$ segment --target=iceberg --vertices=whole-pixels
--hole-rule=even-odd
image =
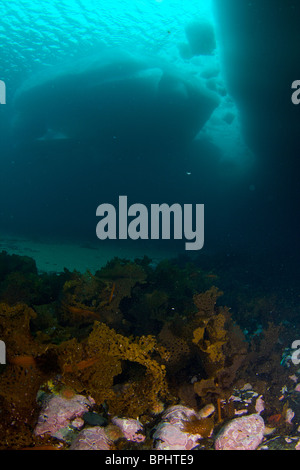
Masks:
[[[192,76],[187,75],[162,60],[139,56],[128,52],[117,51],[112,49],[80,60],[74,60],[60,67],[46,69],[43,73],[29,79],[16,91],[14,98],[14,114],[12,127],[15,143],[19,147],[43,144],[48,141],[54,141],[58,145],[67,140],[80,145],[88,144],[102,153],[116,155],[138,154],[145,151],[182,148],[194,139],[219,103],[217,95],[204,88],[199,81]]]

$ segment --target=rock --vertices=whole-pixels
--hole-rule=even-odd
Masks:
[[[86,428],[80,432],[77,436],[73,441],[70,447],[70,450],[111,450],[114,448],[113,443],[108,437],[105,432],[105,428],[101,427],[93,426],[95,427]]]
[[[215,443],[215,450],[255,450],[261,443],[264,437],[264,430],[265,428],[264,421],[259,414],[253,414],[251,415],[245,416],[234,419],[223,427],[217,437]]]
[[[153,436],[155,443],[155,449],[160,450],[191,450],[198,444],[198,440],[201,439],[201,435],[197,434],[190,434],[183,431],[177,426],[168,422],[161,422]]]
[[[195,410],[182,405],[177,405],[167,408],[167,409],[162,416],[162,421],[177,425],[177,424],[182,425],[183,421],[186,421],[192,417],[197,417],[197,414]]]
[[[265,441],[258,446],[257,450],[300,450],[300,437],[294,436],[276,436]]]
[[[199,417],[204,418],[211,416],[215,411],[215,407],[212,403],[206,405],[198,412]]]
[[[263,397],[253,390],[252,386],[249,384],[245,384],[240,390],[235,388],[233,392],[228,401],[233,405],[234,410],[234,414],[237,416],[245,415],[249,415],[253,413],[257,413],[259,414],[263,411],[264,407]]]
[[[189,422],[192,420],[207,419],[201,416],[201,410],[199,414],[194,410],[181,405],[176,405],[167,409],[163,415],[161,423],[158,426],[153,436],[154,442],[154,448],[158,450],[190,450],[197,446],[198,442],[203,436],[199,433],[191,433],[184,430],[185,423]],[[215,409],[210,406],[209,408],[204,410],[203,413],[206,417]]]
[[[69,399],[56,395],[52,395],[46,399],[42,407],[34,433],[37,436],[43,436],[44,434],[48,434],[61,440],[68,440],[67,436],[69,433],[72,426],[76,429],[80,429],[84,424],[84,420],[80,418],[87,412],[94,403],[92,399],[79,395],[75,395]]]
[[[138,419],[124,418],[115,417],[112,419],[112,423],[120,428],[125,438],[130,441],[137,442],[143,442],[145,439],[145,435],[143,435],[143,427],[139,420]]]

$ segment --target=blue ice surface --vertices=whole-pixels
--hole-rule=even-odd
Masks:
[[[12,103],[15,92],[26,80],[48,69],[52,74],[53,67],[59,67],[63,64],[102,52],[107,48],[120,48],[133,54],[146,55],[160,58],[200,81],[206,87],[219,94],[224,91],[222,72],[220,65],[220,52],[218,47],[213,55],[203,55],[185,58],[180,52],[187,46],[186,26],[195,21],[205,21],[216,27],[211,0],[61,0],[17,0],[8,2],[1,2],[0,7],[1,22],[0,26],[1,62],[0,79],[4,79],[7,87],[7,103]],[[237,119],[230,126],[225,120],[227,116],[237,116],[235,104],[224,96],[220,105],[205,128],[203,137],[210,139],[214,143],[222,142],[224,154],[232,156],[236,148],[244,145],[239,141],[240,129]]]
[[[6,2],[1,2],[0,7],[1,24],[0,29],[0,39],[2,47],[1,56],[1,67],[4,74],[28,75],[31,71],[39,69],[41,65],[54,65],[72,57],[80,56],[86,52],[91,53],[104,46],[143,50],[151,54],[160,54],[171,59],[178,56],[177,44],[182,41],[186,41],[184,28],[187,23],[195,18],[212,20],[212,14],[210,0],[143,0],[31,0],[17,0]]]

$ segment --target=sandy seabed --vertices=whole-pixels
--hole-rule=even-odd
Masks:
[[[76,270],[83,273],[88,270],[94,273],[115,257],[130,259],[141,258],[146,255],[154,261],[152,262],[158,262],[163,259],[174,257],[175,253],[171,251],[168,252],[164,250],[154,248],[147,250],[143,247],[133,247],[132,244],[128,244],[127,248],[116,243],[114,245],[96,241],[95,244],[54,240],[34,239],[27,238],[10,234],[5,234],[0,237],[0,252],[5,251],[9,254],[14,254],[22,256],[28,256],[34,259],[39,272],[61,272],[66,268],[71,271]]]

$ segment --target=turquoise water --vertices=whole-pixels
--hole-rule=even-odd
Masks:
[[[280,120],[290,112],[290,82],[298,77],[291,72],[295,60],[288,54],[289,70],[279,79],[278,92],[275,81],[282,57],[284,49],[276,35],[282,9],[274,8],[275,26],[266,3],[226,1],[212,0],[185,0],[23,1],[1,2],[0,9],[1,79],[6,83],[7,104],[0,109],[0,143],[2,155],[0,162],[0,197],[6,202],[1,206],[0,221],[4,231],[20,234],[25,227],[32,237],[40,232],[69,236],[75,234],[95,240],[96,209],[99,204],[107,202],[115,203],[120,195],[128,195],[131,203],[197,203],[206,205],[206,247],[244,245],[244,238],[254,247],[263,237],[266,214],[275,234],[278,226],[276,212],[270,201],[282,201],[287,191],[283,182],[280,188],[281,196],[275,183],[281,176],[280,158],[287,148],[295,161],[298,153],[293,141],[288,143],[290,129],[295,127]],[[197,39],[198,30],[189,29],[189,24],[208,22],[216,42],[214,47],[209,46],[209,37]],[[45,87],[43,93],[33,86],[33,99],[25,106],[15,100],[28,85],[27,80]],[[71,87],[62,83],[69,69],[73,78],[80,75],[83,87],[80,105],[74,81]],[[101,62],[105,54],[109,55],[114,72],[109,78],[111,87],[105,88],[103,73],[105,61]],[[281,202],[282,228],[294,220]],[[161,77],[162,83],[159,106],[153,110],[152,103]],[[104,125],[106,134],[100,144],[95,137],[100,127],[99,120]],[[121,49],[130,58],[119,62],[115,49]],[[53,98],[49,90],[55,91],[55,109],[47,123]],[[293,19],[293,5],[287,5],[287,14]],[[292,32],[286,36],[287,48],[295,26],[290,22]],[[277,114],[276,128],[272,129],[274,110]],[[90,84],[95,87],[101,82],[101,87],[91,94]],[[95,69],[90,58],[99,56]],[[88,63],[88,74],[79,68]],[[116,71],[122,61],[121,71],[118,79]],[[135,67],[143,72],[130,74]],[[209,106],[206,99],[209,94],[212,98]],[[289,236],[297,231],[286,229]],[[102,104],[106,113],[98,112]],[[291,120],[297,110],[291,109]],[[113,87],[121,85],[115,94]],[[133,102],[137,105],[127,112]],[[297,184],[289,184],[288,191]],[[282,126],[288,127],[281,133]]]
[[[236,106],[227,92],[222,70],[218,39],[211,1],[150,0],[146,1],[49,1],[18,1],[0,4],[0,41],[2,45],[0,79],[6,80],[7,100],[3,125],[7,130],[0,136],[4,141],[3,174],[8,173],[2,187],[3,194],[10,195],[1,215],[6,231],[19,233],[25,226],[32,237],[42,230],[59,236],[70,226],[67,236],[78,235],[87,226],[84,236],[95,238],[95,209],[101,202],[116,201],[119,195],[132,193],[131,202],[139,201],[147,203],[180,200],[202,203],[207,186],[206,167],[211,172],[217,159],[222,164],[216,171],[221,174],[228,171],[222,167],[224,161],[235,162],[230,168],[230,179],[234,178],[251,154],[243,142]],[[22,214],[17,210],[21,201],[25,208]],[[104,135],[100,145],[98,137],[104,127]]]
[[[2,2],[0,6],[1,23],[0,28],[1,54],[1,69],[7,81],[15,75],[19,76],[27,76],[42,65],[55,65],[65,59],[78,56],[104,46],[130,48],[145,50],[149,53],[160,54],[176,60],[178,56],[176,42],[185,41],[184,25],[189,21],[195,18],[212,19],[212,12],[209,0],[202,1],[166,0],[159,1],[153,0],[138,1],[128,0],[80,1],[74,0],[55,1],[44,0],[40,1],[18,1]]]

